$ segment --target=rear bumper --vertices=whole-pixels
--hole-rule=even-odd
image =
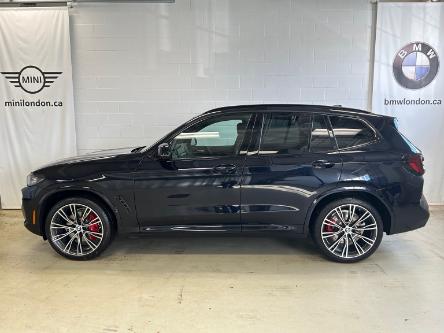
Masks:
[[[429,209],[428,204],[423,194],[419,203],[411,204],[400,205],[395,207],[393,212],[393,216],[391,226],[389,234],[395,234],[409,231],[417,229],[423,227],[427,223],[429,216]]]

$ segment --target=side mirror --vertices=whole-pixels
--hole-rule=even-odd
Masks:
[[[171,155],[170,145],[167,143],[163,143],[158,146],[158,156],[162,159],[169,159]]]

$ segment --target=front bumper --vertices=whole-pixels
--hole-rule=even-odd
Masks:
[[[417,229],[423,227],[427,222],[430,214],[429,211],[429,206],[423,194],[419,203],[411,204],[400,205],[395,207],[393,213],[393,217],[389,234],[393,234],[405,232]]]
[[[24,218],[24,226],[30,231],[35,234],[42,236],[43,234],[41,226],[39,222],[40,221],[39,216],[39,211],[38,206],[33,199],[34,195],[34,189],[31,187],[26,187],[22,189],[22,211]]]

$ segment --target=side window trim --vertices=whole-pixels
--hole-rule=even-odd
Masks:
[[[257,149],[255,154],[251,154],[254,155],[260,156],[260,152],[262,148],[262,144],[264,133],[264,131],[265,125],[270,118],[270,112],[262,112],[261,117],[261,121],[260,130],[258,134],[259,135],[258,140]]]
[[[319,114],[311,113],[312,123],[311,129],[312,129],[310,137],[310,141],[309,152],[313,154],[324,153],[333,153],[338,151],[339,149],[335,136],[334,137],[332,126],[328,115],[326,114]],[[315,115],[323,118],[328,132],[329,137],[332,147],[332,149],[320,152],[312,152],[311,149],[311,143],[313,135],[313,131]]]
[[[263,140],[265,127],[268,122],[270,121],[271,117],[271,112],[266,112],[262,113],[262,121],[259,135],[259,140],[257,150],[257,154],[258,156],[262,155],[260,153],[262,148],[262,144]]]
[[[309,143],[308,148],[308,152],[311,152],[312,139],[313,135],[314,121],[314,117],[312,113],[310,116],[310,124],[311,122],[310,130]]]
[[[258,112],[253,113],[254,122],[249,132],[249,141],[248,145],[244,151],[246,156],[252,156],[259,155],[260,147],[262,139],[263,128],[264,124],[264,112]]]
[[[251,116],[247,125],[246,131],[238,153],[233,156],[244,156],[248,155],[253,140],[255,135],[255,130],[259,115],[257,112],[251,112]]]
[[[337,115],[329,114],[328,117],[328,122],[331,128],[334,138],[336,145],[338,151],[346,151],[348,150],[357,148],[362,147],[376,143],[380,140],[379,139],[378,133],[370,123],[364,119],[363,119],[356,117],[344,115]],[[362,123],[368,128],[370,128],[373,133],[374,137],[372,140],[361,144],[351,146],[343,148],[340,148],[338,143],[337,142],[336,135],[334,134],[334,130],[330,119],[331,117],[346,118],[356,120]]]
[[[335,136],[333,130],[332,123],[331,125],[330,117],[326,114],[324,114],[325,119],[329,133],[333,146],[333,151],[335,152],[339,151],[339,147]]]
[[[262,144],[263,135],[264,133],[264,129],[266,117],[267,117],[269,113],[263,113],[262,112],[260,120],[261,118],[260,130],[258,134],[259,136],[259,138],[257,150],[257,155],[259,155]]]
[[[254,126],[252,131],[250,144],[248,148],[247,155],[248,156],[259,156],[262,143],[262,139],[264,130],[265,123],[267,118],[268,112],[256,112],[256,117]]]

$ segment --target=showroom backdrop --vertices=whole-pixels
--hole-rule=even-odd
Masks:
[[[1,203],[3,208],[21,208],[21,189],[26,183],[26,177],[29,172],[42,165],[61,158],[76,154],[76,140],[73,98],[73,89],[68,8],[0,8],[0,182]]]
[[[397,117],[400,130],[415,144],[420,148],[425,158],[425,166],[426,170],[424,191],[429,202],[434,203],[444,203],[444,158],[441,135],[444,123],[444,77],[440,71],[440,60],[444,55],[444,3],[378,3],[373,93],[372,108],[374,112]]]
[[[243,103],[305,103],[338,104],[361,108],[368,108],[368,92],[371,22],[371,3],[367,0],[328,1],[254,0],[176,0],[176,4],[137,4],[81,5],[70,10],[78,148],[80,153],[103,148],[147,144],[194,115],[218,106]]]

